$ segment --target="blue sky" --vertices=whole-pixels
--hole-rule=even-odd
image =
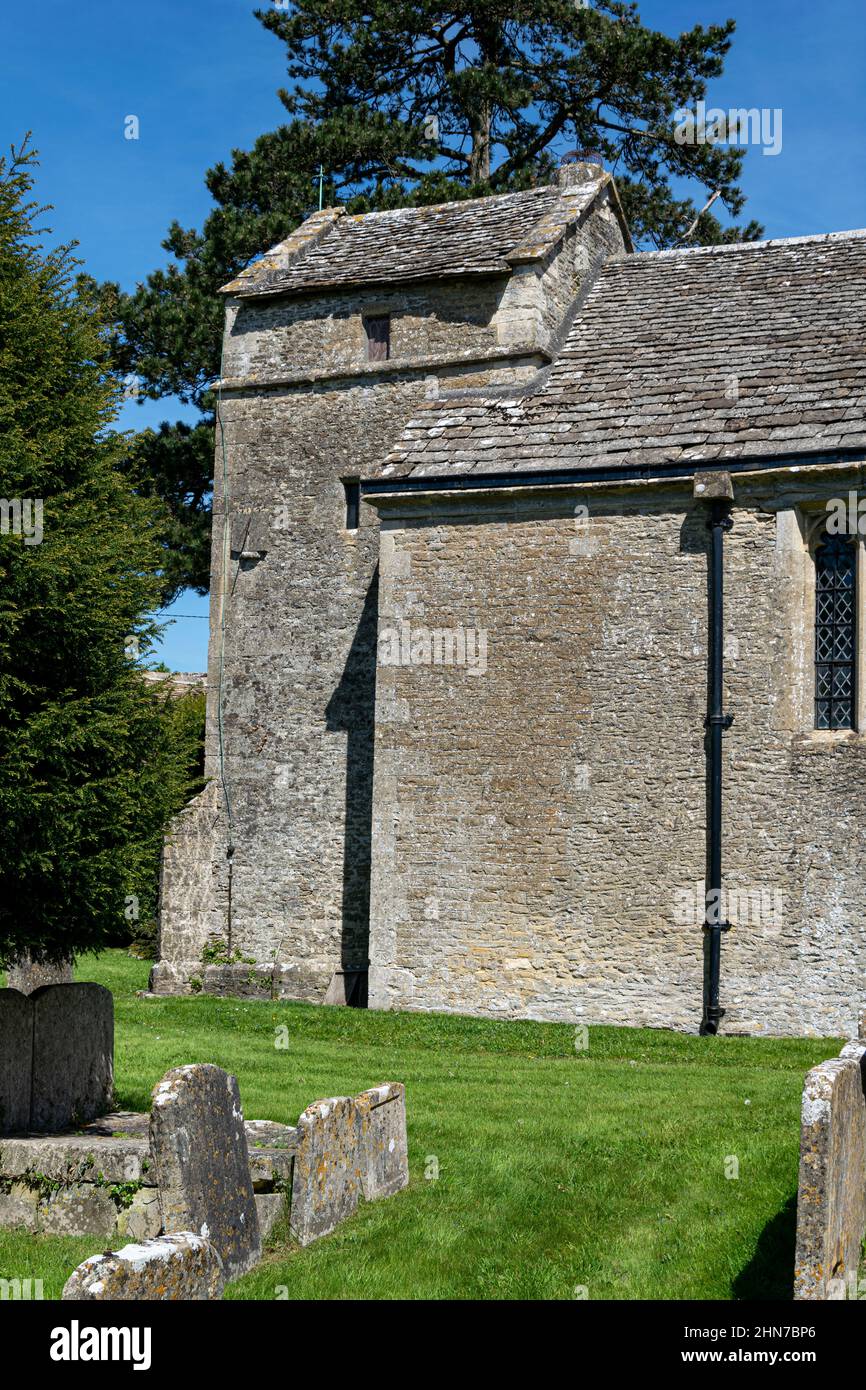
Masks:
[[[38,195],[55,206],[49,219],[60,239],[77,239],[88,272],[130,288],[166,257],[159,244],[171,219],[199,226],[211,205],[201,177],[206,168],[280,123],[284,113],[275,91],[286,79],[282,47],[253,17],[253,7],[239,0],[193,4],[186,0],[150,0],[140,7],[90,0],[79,6],[44,0],[39,5],[18,5],[4,27],[4,73],[0,95],[3,139],[5,146],[31,128],[41,155]],[[783,141],[776,157],[750,151],[745,168],[746,215],[763,222],[768,236],[791,236],[866,226],[866,146],[863,109],[863,74],[866,69],[866,7],[863,0],[827,0],[819,6],[793,0],[646,0],[639,6],[644,23],[671,33],[733,17],[739,25],[724,77],[712,86],[709,100],[718,107],[781,107]],[[161,656],[173,670],[202,670],[206,667],[207,601],[185,594],[174,607],[182,615],[167,632]],[[122,425],[136,427],[185,414],[163,402],[125,408]],[[139,140],[124,139],[124,121],[130,114],[139,117]]]

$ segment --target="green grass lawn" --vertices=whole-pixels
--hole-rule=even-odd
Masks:
[[[301,1251],[284,1236],[273,1241],[260,1267],[228,1288],[227,1299],[557,1299],[786,1298],[791,1292],[800,1098],[805,1071],[838,1051],[841,1040],[704,1039],[655,1030],[592,1028],[587,1051],[576,1052],[573,1027],[209,998],[139,1000],[134,991],[146,987],[148,965],[113,950],[82,962],[76,976],[110,986],[116,1001],[116,1087],[118,1108],[147,1110],[151,1088],[170,1067],[211,1061],[238,1075],[246,1117],[293,1123],[302,1107],[323,1096],[353,1093],[384,1080],[403,1080],[407,1094],[411,1186],[393,1199],[367,1205],[329,1237]],[[46,1297],[57,1297],[72,1267],[101,1244],[91,1239],[59,1239],[0,1230],[0,1277],[43,1278]],[[288,1028],[289,1048],[274,1047],[278,1025]],[[739,1178],[725,1176],[730,1157],[738,1160]]]

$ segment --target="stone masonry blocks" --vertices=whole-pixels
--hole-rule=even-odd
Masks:
[[[598,487],[553,495],[377,499],[383,527],[379,584],[380,633],[408,624],[412,632],[476,628],[487,632],[487,669],[412,661],[377,666],[370,954],[371,1007],[697,1030],[702,1009],[706,782],[704,735],[707,614],[706,519],[685,486],[661,484],[649,494]],[[724,543],[727,606],[726,707],[740,712],[725,742],[725,907],[734,927],[724,942],[724,1032],[850,1037],[865,1001],[866,901],[862,868],[866,842],[866,738],[861,734],[821,735],[812,730],[814,667],[791,654],[807,649],[815,615],[795,503],[808,494],[817,507],[840,486],[838,478],[788,491],[782,513],[777,481],[738,482],[735,526]],[[828,803],[836,816],[831,855],[819,807]],[[589,512],[584,526],[575,528],[581,505]]]
[[[224,387],[221,410],[228,467],[231,549],[248,520],[258,558],[233,557],[230,590],[224,596],[222,463],[217,470],[213,506],[210,673],[206,742],[207,788],[169,834],[160,897],[160,955],[151,988],[161,994],[201,991],[324,1001],[331,984],[350,978],[362,985],[368,962],[379,526],[372,508],[362,499],[358,527],[347,527],[344,481],[368,475],[389,452],[422,401],[448,390],[517,387],[543,367],[587,267],[600,253],[624,247],[603,192],[581,220],[539,261],[489,276],[380,285],[344,285],[306,295],[228,301],[224,341]],[[365,316],[391,315],[391,358],[379,364],[366,361]],[[232,802],[231,953],[228,948],[229,890],[226,833],[219,804],[221,766]],[[222,664],[223,758],[219,750],[216,671]]]

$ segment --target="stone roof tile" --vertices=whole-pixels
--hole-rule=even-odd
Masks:
[[[453,397],[421,408],[407,434],[372,476],[387,477],[537,471],[551,468],[645,467],[647,463],[690,457],[714,462],[751,454],[782,454],[861,444],[866,429],[866,231],[619,257],[604,264],[577,314],[559,358],[522,396],[460,402]],[[435,430],[435,455],[426,450]]]
[[[508,273],[514,262],[539,258],[560,238],[570,220],[581,213],[611,176],[606,174],[564,197],[558,186],[434,205],[354,215],[332,208],[311,217],[294,234],[224,287],[224,291],[243,295],[284,294],[363,284],[389,284],[447,276]]]

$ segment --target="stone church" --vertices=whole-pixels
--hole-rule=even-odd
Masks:
[[[176,822],[164,851],[156,993],[204,992],[518,1018],[780,1034],[851,1034],[866,996],[866,587],[859,503],[866,452],[866,232],[635,254],[611,176],[595,163],[567,162],[554,187],[354,218],[339,208],[322,210],[225,287],[226,319],[217,436],[205,790]]]

